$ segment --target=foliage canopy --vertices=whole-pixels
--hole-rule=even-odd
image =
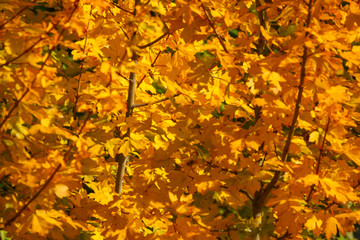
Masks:
[[[359,174],[360,156],[359,66],[360,62],[360,10],[358,0],[320,0],[134,0],[111,1],[107,0],[5,0],[0,2],[0,196],[0,233],[14,239],[278,239],[328,238],[354,230],[354,224],[360,220]]]

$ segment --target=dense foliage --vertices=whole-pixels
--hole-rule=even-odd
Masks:
[[[131,0],[5,0],[0,2],[0,223],[1,238],[20,239],[312,239],[344,235],[355,230],[354,226],[360,219],[360,138],[360,84],[360,13],[359,2],[354,0]]]

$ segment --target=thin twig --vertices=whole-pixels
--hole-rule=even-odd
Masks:
[[[175,94],[169,97],[165,97],[165,98],[155,101],[151,103],[147,103],[133,104],[131,108],[133,109],[135,108],[147,106],[151,104],[155,104],[166,101],[174,97],[176,97],[180,95],[180,93],[176,93],[178,94]]]
[[[4,227],[10,226],[23,212],[23,211],[27,209],[30,204],[42,193],[51,182],[52,180],[60,169],[62,165],[61,163],[58,165],[50,176],[37,192],[35,193],[31,199],[27,201],[19,211],[11,218],[5,222]],[[67,163],[69,160],[71,155],[69,154],[74,147],[76,146],[76,142],[74,142],[67,151],[64,155],[64,163]],[[92,113],[90,110],[89,113],[82,126],[79,131],[78,135],[81,133],[90,117]]]
[[[27,6],[23,8],[13,16],[2,24],[0,25],[0,29],[2,29],[5,25],[11,21],[16,17],[20,15],[23,11],[27,10],[30,6]]]
[[[253,197],[246,191],[242,189],[241,189],[238,191],[246,195],[249,199],[249,200],[253,201]]]
[[[151,65],[151,67],[154,67],[155,64],[162,51],[159,51],[157,55]]]
[[[121,25],[120,28],[124,34],[127,39],[130,40],[130,38],[126,32]]]
[[[162,51],[160,50],[154,60],[151,65],[151,67],[155,67],[154,66],[160,55]],[[143,81],[147,76],[148,74],[146,73],[138,83],[137,86],[138,89],[139,87]],[[150,72],[150,69],[148,69],[148,72]],[[150,74],[151,76],[151,73]]]
[[[302,58],[300,74],[300,82],[298,88],[298,93],[293,117],[283,152],[281,158],[282,163],[287,161],[291,140],[293,136],[299,114],[302,97],[303,90],[304,86],[306,71],[306,64],[308,57],[308,49],[304,44],[303,49],[304,47]],[[254,197],[253,206],[253,216],[256,217],[262,210],[264,204],[273,187],[275,186],[279,179],[282,171],[275,171],[275,173],[269,184],[255,193]],[[311,17],[311,11],[313,0],[310,0],[310,3],[308,7],[308,13],[306,21],[306,26],[308,27],[310,23]],[[307,37],[308,32],[304,33]]]
[[[319,173],[320,165],[322,157],[322,154],[324,150],[324,146],[326,141],[326,136],[329,129],[330,119],[330,117],[328,117],[328,120],[325,128],[324,137],[322,143],[320,147],[318,160],[316,164],[315,173],[317,176]],[[312,195],[315,189],[315,185],[312,185],[309,192],[307,196],[308,196],[306,200],[307,204],[311,199]]]
[[[116,7],[125,12],[134,16],[135,14],[135,10],[131,11],[128,10],[116,4],[111,2],[110,4]]]
[[[23,99],[30,91],[30,89],[36,80],[38,75],[36,75],[32,81],[29,87],[26,87],[26,88],[21,96],[19,100],[16,100],[14,105],[8,113],[0,124],[0,130],[8,119],[9,119],[11,115],[14,111],[19,105]],[[47,61],[51,55],[52,51],[55,49],[56,45],[56,43],[50,50],[46,58],[42,64],[39,70],[40,71],[44,68]],[[75,7],[72,12],[71,12],[69,17],[67,20],[68,23],[72,17],[78,6],[79,0],[77,0],[75,3]],[[56,42],[60,40],[61,37],[65,31],[65,28],[63,28],[58,37],[56,41]],[[47,32],[50,32],[56,25],[55,23],[52,28]],[[0,67],[3,66],[2,64]]]
[[[170,33],[169,29],[165,22],[163,22],[163,23],[165,27],[165,31],[161,36],[154,40],[149,43],[146,44],[142,46],[137,46],[141,49],[143,49],[151,46],[157,43],[158,42]]]
[[[229,51],[228,51],[222,38],[216,29],[214,24],[211,20],[210,16],[203,3],[201,1],[201,6],[205,14],[207,20],[209,24],[213,30],[216,36],[220,42],[220,43],[222,47],[226,53],[229,53]]]
[[[9,60],[8,60],[4,63],[0,65],[0,68],[8,65],[14,61],[18,59],[29,52],[39,43],[46,38],[41,37],[28,48],[22,52],[22,53],[15,57]]]
[[[328,117],[327,125],[326,125],[325,129],[324,136],[321,147],[320,148],[319,155],[316,168],[315,173],[315,174],[319,174],[320,162],[321,162],[322,154],[324,150],[324,146],[326,141],[326,137],[329,129],[330,119],[330,117]]]
[[[73,110],[73,117],[74,121],[76,119],[77,107],[78,101],[80,97],[79,93],[81,86],[81,79],[84,66],[84,63],[85,59],[82,59],[81,63],[80,72],[78,80],[78,84],[77,86],[75,98]],[[84,42],[83,55],[87,54],[86,49],[88,38],[88,34],[92,11],[92,7],[91,6],[90,13],[90,18],[89,18],[86,30],[85,40]]]
[[[260,10],[258,10],[261,6],[260,0],[256,0],[255,2],[257,11],[258,12],[258,16],[260,24],[260,28],[263,27],[265,31],[265,29],[266,25],[264,17],[264,13],[265,13],[264,9]],[[260,34],[259,38],[258,47],[257,45],[258,54],[262,54],[264,53],[265,39],[265,38],[261,30],[260,29]]]
[[[355,189],[360,186],[360,180],[358,180],[357,184],[352,187],[354,189]]]

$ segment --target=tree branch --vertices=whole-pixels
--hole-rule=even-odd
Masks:
[[[165,27],[165,33],[161,35],[161,36],[151,42],[146,44],[142,46],[137,46],[141,49],[143,49],[151,46],[155,44],[161,40],[162,39],[169,34],[169,29],[165,22],[163,22],[163,23]]]
[[[286,162],[288,155],[292,138],[294,133],[297,121],[299,114],[302,97],[303,90],[304,86],[306,71],[306,64],[308,57],[308,49],[304,44],[303,48],[304,48],[302,57],[300,75],[300,82],[298,87],[298,91],[297,100],[296,100],[294,113],[292,121],[287,138],[282,154],[281,159],[282,162]],[[282,171],[275,171],[275,173],[269,184],[265,188],[261,189],[255,193],[254,197],[253,206],[253,216],[256,217],[261,213],[264,204],[273,187],[275,186],[279,179]],[[308,27],[310,23],[311,17],[311,11],[313,0],[310,0],[310,3],[308,7],[308,14],[306,20],[306,27]],[[305,36],[309,35],[306,31]],[[255,237],[259,237],[258,235]]]
[[[201,6],[205,14],[207,20],[209,24],[213,30],[216,36],[220,42],[220,43],[222,47],[226,53],[230,53],[229,52],[226,47],[224,41],[221,37],[217,30],[216,29],[214,24],[211,20],[210,16],[203,3],[201,1]]]
[[[253,201],[253,197],[246,191],[242,189],[241,189],[238,191],[246,195],[249,199],[249,200]]]
[[[260,28],[262,27],[265,29],[266,25],[264,17],[264,11],[265,9],[258,10],[261,6],[260,0],[256,0],[255,2],[257,11],[260,24]],[[260,33],[259,40],[257,47],[258,54],[264,54],[265,40],[265,38],[263,34],[260,29]]]
[[[23,11],[27,10],[30,6],[27,6],[23,8],[13,16],[2,24],[0,25],[0,29],[2,29],[5,25],[11,21],[16,17],[20,15]]]
[[[0,69],[1,68],[8,65],[14,61],[18,59],[32,50],[37,44],[41,42],[44,38],[41,37],[28,48],[23,51],[22,53],[15,57],[9,60],[8,60],[4,63],[0,65]]]
[[[122,194],[123,184],[123,179],[125,174],[126,166],[130,156],[125,156],[122,154],[116,154],[115,159],[118,163],[118,166],[116,179],[115,190],[118,194]],[[136,73],[134,72],[130,72],[128,92],[127,107],[126,118],[132,116],[135,97],[136,83]],[[132,60],[137,63],[138,56],[135,52],[133,55]],[[124,137],[129,137],[130,139],[130,128],[128,128],[126,133]]]
[[[134,108],[147,106],[151,104],[155,104],[166,101],[172,98],[172,97],[176,97],[180,95],[180,93],[176,93],[178,94],[175,94],[169,97],[166,97],[162,99],[155,101],[151,103],[147,103],[133,104],[131,108],[134,109]]]
[[[78,84],[77,86],[75,98],[73,110],[73,116],[74,120],[76,119],[77,105],[79,98],[79,93],[81,85],[81,79],[84,66],[84,63],[85,59],[82,59],[81,63],[80,72],[78,80]],[[90,11],[90,15],[87,26],[86,31],[85,39],[84,44],[83,55],[87,55],[86,50],[87,43],[88,39],[88,34],[91,17],[92,7],[91,7]]]
[[[4,118],[0,124],[0,130],[8,119],[9,119],[11,115],[14,111],[19,105],[23,99],[30,91],[30,89],[36,80],[38,75],[36,75],[32,81],[31,80],[30,86],[26,87],[25,90],[21,96],[20,99],[16,100],[14,105]],[[51,55],[52,52],[55,48],[57,44],[55,44],[49,51],[46,58],[42,64],[39,70],[40,71],[44,68],[47,61]],[[67,20],[68,23],[72,17],[78,6],[79,0],[78,0],[75,2],[75,6],[73,10],[70,14],[69,18]],[[58,37],[57,40],[58,41],[61,37],[65,31],[65,28],[63,28]],[[13,61],[22,56],[19,56],[15,59],[13,59],[9,62],[7,62],[0,66],[1,67],[8,64]],[[55,29],[56,24],[54,24],[50,30],[47,32],[50,32],[54,27]],[[40,38],[38,41],[40,42],[43,38]],[[31,48],[32,48],[35,46],[33,45]],[[30,48],[29,51],[31,50]],[[22,54],[23,55],[26,53]]]
[[[46,188],[49,185],[56,174],[61,169],[62,163],[58,164],[58,165],[50,176],[37,192],[35,193],[31,199],[27,201],[19,211],[11,218],[5,222],[4,227],[10,226],[29,206]],[[76,140],[69,148],[65,154],[64,155],[64,161],[66,164],[69,160],[71,155],[70,154],[71,150],[76,146]],[[93,112],[89,111],[88,115],[79,131],[78,135],[82,132],[88,120],[89,120],[92,113]]]
[[[135,16],[135,10],[131,11],[128,10],[123,8],[123,7],[120,6],[116,4],[111,2],[110,4],[116,7],[125,12],[134,16]]]
[[[330,119],[330,117],[328,117],[328,120],[326,125],[324,134],[324,138],[321,145],[319,152],[319,155],[318,160],[316,164],[315,173],[317,175],[319,174],[320,164],[322,158],[322,154],[324,150],[324,146],[326,141],[326,136],[329,129]],[[312,194],[313,193],[315,189],[315,185],[312,185],[308,194],[308,196],[306,200],[307,203],[311,200]]]

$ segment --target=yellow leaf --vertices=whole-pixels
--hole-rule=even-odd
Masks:
[[[69,196],[68,188],[69,187],[63,184],[56,184],[54,191],[55,191],[55,195],[60,198],[66,197]]]
[[[337,234],[337,226],[339,226],[339,224],[336,218],[335,217],[331,217],[327,219],[326,222],[325,232],[327,240],[328,238],[329,240],[332,236]]]
[[[130,143],[129,138],[124,138],[124,140],[121,145],[119,149],[119,153],[121,153],[125,156],[127,156],[129,154],[130,150]]]
[[[59,227],[62,231],[63,230],[62,225],[62,223],[51,217],[54,214],[51,212],[57,212],[54,210],[47,211],[43,210],[36,210],[36,212],[30,216],[22,226],[17,230],[20,234],[29,230],[32,233],[36,233],[40,235],[41,236],[46,236],[49,232],[49,230],[55,227]]]
[[[304,187],[315,185],[318,185],[319,180],[319,176],[315,174],[310,174],[300,180],[303,181],[304,185]]]
[[[109,153],[109,155],[113,158],[114,158],[116,153],[115,151],[118,146],[118,145],[122,143],[121,139],[117,138],[113,138],[109,140],[108,140],[105,145],[106,148]]]
[[[272,37],[261,25],[260,28],[262,34],[266,40],[268,40],[272,38]]]
[[[314,214],[310,219],[309,218],[305,224],[305,227],[309,230],[313,230],[317,228],[320,228],[322,224],[322,220],[319,219],[318,220]]]
[[[312,142],[317,143],[319,138],[319,134],[320,136],[319,132],[315,131],[313,132],[309,135],[309,142]]]
[[[242,150],[244,146],[244,141],[241,139],[237,139],[239,140],[236,140],[230,143],[231,148],[232,150],[230,151],[235,152]]]
[[[255,105],[259,106],[263,106],[267,104],[266,100],[262,98],[256,98],[252,100],[252,104]]]

